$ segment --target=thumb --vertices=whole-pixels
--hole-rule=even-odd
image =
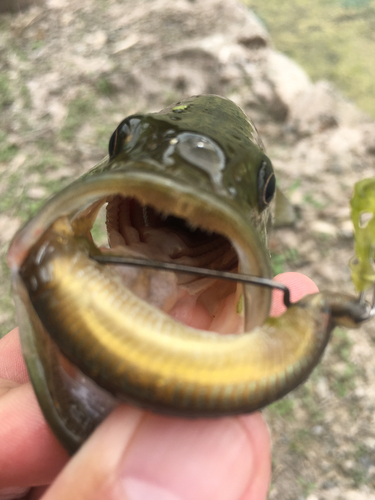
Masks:
[[[260,413],[233,418],[187,420],[154,415],[140,410],[120,405],[99,427],[68,464],[45,494],[43,500],[87,499],[130,500],[265,500],[267,495],[270,475],[270,444],[268,431]]]

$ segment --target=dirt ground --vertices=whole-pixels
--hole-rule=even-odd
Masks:
[[[6,250],[16,229],[31,216],[47,197],[90,168],[104,156],[111,132],[125,116],[135,112],[155,111],[188,95],[214,93],[233,99],[254,119],[278,174],[278,182],[295,207],[297,218],[295,226],[273,230],[270,241],[275,273],[296,269],[314,279],[320,288],[352,292],[348,262],[353,254],[353,238],[350,220],[349,201],[354,182],[373,174],[375,163],[375,126],[371,120],[348,103],[325,81],[314,86],[298,67],[275,51],[266,31],[244,7],[234,1],[142,0],[137,2],[104,0],[50,0],[45,4],[17,14],[2,14],[0,18],[0,213],[1,287],[0,322],[3,334],[16,324],[10,293],[10,275],[5,263]],[[273,478],[269,498],[280,500],[374,500],[375,495],[375,334],[373,322],[357,331],[336,331],[322,361],[306,384],[265,411],[273,439]]]

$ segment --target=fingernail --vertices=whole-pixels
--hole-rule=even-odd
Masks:
[[[169,491],[161,487],[143,480],[131,477],[124,478],[124,484],[127,496],[130,500],[143,500],[147,499],[158,500],[181,500],[181,497],[177,496]]]

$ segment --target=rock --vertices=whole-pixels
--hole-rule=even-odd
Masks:
[[[30,188],[27,192],[27,196],[31,199],[36,200],[40,200],[46,197],[47,193],[45,189],[41,187],[32,187],[34,188]]]
[[[338,100],[333,87],[327,82],[321,81],[314,85],[311,85],[303,91],[296,95],[294,100],[290,102],[290,109],[289,122],[293,128],[297,130],[300,135],[308,135],[321,132],[327,129],[338,126]]]
[[[359,110],[343,97],[339,91],[329,82],[321,80],[295,97],[297,98],[290,103],[289,125],[297,131],[301,135],[310,135],[320,133],[339,126],[353,126],[358,127],[359,124],[367,121],[366,115]]]
[[[267,79],[272,82],[276,93],[289,110],[292,109],[295,102],[301,95],[305,95],[312,91],[313,87],[311,81],[304,70],[287,56],[276,51],[273,50],[269,52],[267,59]]]

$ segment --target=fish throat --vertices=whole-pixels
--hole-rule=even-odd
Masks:
[[[106,210],[106,227],[108,236],[109,248],[99,247],[103,254],[140,258],[217,270],[238,272],[238,255],[228,238],[220,234],[198,227],[188,220],[161,212],[149,205],[142,205],[136,198],[117,195],[108,202]],[[167,313],[173,318],[191,327],[222,333],[232,333],[243,331],[244,324],[241,304],[242,286],[235,283],[165,271],[118,266],[113,266],[122,278],[124,284],[136,295],[143,300]]]

